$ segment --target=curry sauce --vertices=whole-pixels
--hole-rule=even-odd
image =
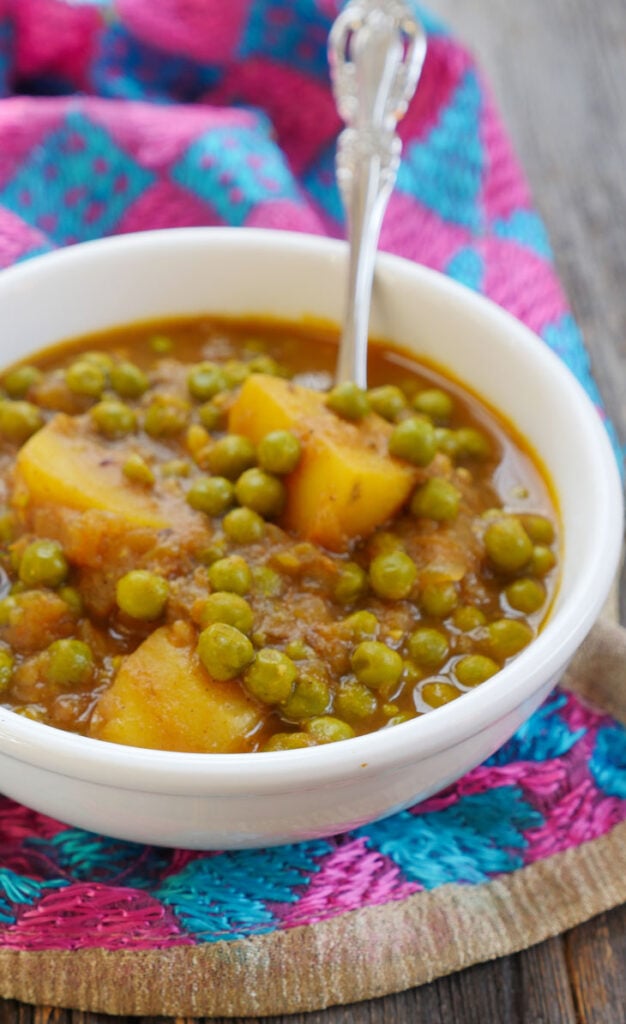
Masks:
[[[321,325],[197,317],[130,326],[68,342],[4,373],[0,403],[0,700],[8,708],[56,727],[119,743],[171,750],[217,752],[279,750],[325,743],[399,724],[449,702],[493,675],[532,641],[546,616],[557,584],[558,519],[548,483],[536,459],[512,426],[451,377],[388,344],[371,343],[368,390],[332,387],[337,335]]]

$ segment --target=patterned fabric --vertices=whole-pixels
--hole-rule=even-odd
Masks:
[[[340,5],[334,0],[84,0],[0,0],[0,266],[95,237],[159,227],[226,224],[270,227],[341,236],[345,230],[332,168],[338,121],[329,89],[325,49],[329,26]],[[246,937],[319,921],[359,908],[388,903],[451,882],[475,886],[605,834],[626,818],[626,731],[608,716],[592,711],[572,695],[557,691],[495,756],[441,794],[401,814],[340,837],[270,850],[208,853],[147,848],[81,832],[3,799],[0,820],[0,946],[15,950],[106,948],[158,949]],[[383,227],[380,247],[436,268],[490,297],[534,329],[565,361],[597,402],[584,347],[552,267],[549,244],[479,72],[466,52],[422,10],[430,46],[419,90],[402,125],[404,161]]]
[[[402,900],[411,894],[450,882],[477,885],[598,837],[626,818],[626,731],[607,716],[591,711],[572,695],[556,692],[496,755],[436,797],[395,816],[340,837],[265,850],[208,853],[143,847],[75,830],[4,799],[0,807],[0,947],[16,950],[75,949],[88,947],[150,949],[238,939],[328,919],[352,910]]]

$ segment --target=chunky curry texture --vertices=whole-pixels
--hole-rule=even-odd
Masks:
[[[397,725],[458,698],[490,677],[531,642],[547,613],[556,586],[558,542],[557,519],[546,481],[516,431],[453,381],[390,346],[372,344],[369,391],[331,384],[337,340],[322,327],[196,318],[128,327],[59,346],[5,372],[0,388],[0,701],[18,714],[102,740],[149,748],[201,752],[253,752],[311,746]]]

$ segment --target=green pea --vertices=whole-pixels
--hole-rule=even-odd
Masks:
[[[326,405],[334,412],[343,418],[354,421],[364,418],[370,410],[369,400],[366,392],[352,381],[347,381],[338,385],[329,391],[326,397]]]
[[[544,545],[536,544],[533,549],[529,568],[535,576],[543,576],[550,572],[556,565],[556,557],[553,551],[548,547]]]
[[[241,384],[251,374],[251,369],[249,365],[241,360],[230,359],[223,365],[222,370],[224,374],[226,382],[228,388],[234,388]]]
[[[108,374],[102,367],[87,359],[82,358],[70,365],[65,373],[65,380],[69,390],[78,395],[93,398],[99,398],[107,386],[108,380]]]
[[[309,659],[314,656],[314,650],[300,638],[295,638],[288,643],[285,649],[285,653],[293,660],[297,661]]]
[[[320,667],[315,665],[303,665],[297,671],[297,679],[292,693],[281,705],[281,713],[286,719],[299,720],[323,714],[327,709],[330,703],[330,693],[328,683]]]
[[[160,575],[146,570],[133,570],[119,579],[116,588],[116,598],[118,606],[122,612],[132,618],[143,621],[153,621],[157,619],[163,614],[169,595],[169,586],[167,580]]]
[[[105,399],[91,408],[90,415],[94,425],[99,432],[111,439],[122,437],[134,431],[137,425],[136,415],[132,409],[123,403],[113,399]]]
[[[202,476],[194,479],[185,497],[189,505],[196,510],[201,511],[210,516],[219,516],[226,512],[232,505],[235,499],[233,484],[224,477],[216,476],[210,477]]]
[[[472,605],[465,605],[457,607],[454,611],[453,618],[454,627],[463,632],[469,632],[483,625],[486,621],[486,617],[482,610]]]
[[[413,687],[420,682],[429,674],[428,671],[409,661],[405,663],[403,674],[403,684],[407,687]]]
[[[454,461],[459,456],[460,448],[456,431],[443,427],[435,427],[435,437],[437,449]]]
[[[368,395],[370,406],[378,415],[391,422],[395,421],[400,414],[407,408],[407,400],[401,389],[393,385],[384,385],[369,390]]]
[[[306,723],[306,729],[308,734],[314,739],[317,744],[323,744],[340,741],[351,738],[355,736],[354,730],[349,724],[331,716],[322,716],[310,719]]]
[[[23,552],[19,564],[19,577],[21,582],[30,587],[44,586],[53,587],[58,587],[64,582],[69,571],[69,567],[61,546],[57,541],[49,540],[37,540],[28,545]]]
[[[224,373],[216,363],[204,362],[194,367],[189,373],[187,380],[188,389],[192,397],[200,401],[207,401],[226,389],[228,385]]]
[[[269,356],[261,354],[254,357],[248,364],[249,369],[251,372],[275,376],[282,376],[283,372],[276,360]]]
[[[421,698],[429,707],[434,708],[440,707],[460,697],[463,693],[458,688],[447,682],[438,680],[426,683],[421,689],[420,694]]]
[[[246,470],[239,477],[235,485],[235,494],[240,504],[252,510],[265,518],[274,518],[280,515],[284,507],[286,499],[286,493],[285,486],[281,480],[259,468],[254,467]]]
[[[256,461],[256,454],[254,446],[246,437],[234,434],[229,434],[214,443],[207,452],[207,460],[208,468],[213,474],[226,477],[231,480],[235,480],[246,470],[254,465]]]
[[[463,686],[470,687],[478,685],[497,673],[500,669],[499,664],[491,658],[480,654],[470,654],[460,659],[455,665],[454,670],[457,679]]]
[[[388,702],[383,704],[381,710],[384,716],[388,718],[392,717],[399,712],[399,707],[396,703]]]
[[[372,639],[378,635],[379,626],[377,618],[373,611],[363,611],[354,611],[344,619],[342,624],[343,628],[352,640],[367,640]]]
[[[335,600],[341,604],[350,604],[362,597],[367,589],[368,583],[367,573],[356,563],[349,562],[344,564],[340,567],[337,579],[335,583],[333,594]]]
[[[167,478],[175,477],[182,478],[188,477],[190,472],[190,463],[185,459],[170,459],[160,464],[160,473],[162,477]]]
[[[354,640],[362,640],[375,637],[378,633],[379,625],[377,618],[373,613],[363,610],[354,613],[343,620],[343,626]]]
[[[511,516],[505,516],[491,523],[486,529],[484,539],[485,548],[492,563],[499,570],[506,572],[515,572],[527,565],[533,555],[533,544],[518,518]]]
[[[68,605],[71,612],[78,617],[83,614],[83,600],[81,594],[76,588],[69,586],[64,586],[59,588],[58,595]]]
[[[143,427],[145,432],[155,439],[172,437],[182,432],[188,424],[190,411],[188,403],[176,396],[156,395],[144,412]]]
[[[71,686],[85,684],[91,679],[94,669],[94,663],[92,651],[88,644],[76,639],[68,638],[54,641],[47,649],[47,659],[46,676],[49,682],[59,685]]]
[[[441,424],[448,422],[454,410],[454,403],[450,396],[442,390],[437,388],[429,388],[418,392],[413,401],[413,406],[416,411],[427,416],[436,423]]]
[[[151,349],[155,354],[162,355],[168,354],[173,350],[174,344],[172,339],[166,335],[158,334],[150,337],[149,341],[149,345]]]
[[[192,468],[189,462],[185,459],[168,459],[166,462],[162,462],[159,468],[161,475],[166,478],[169,476],[179,476],[177,477],[189,476]]]
[[[530,626],[522,620],[503,618],[490,623],[485,627],[487,634],[487,641],[490,654],[500,662],[516,654],[529,644],[533,638],[533,632]]]
[[[398,384],[402,391],[404,393],[408,400],[412,400],[419,387],[418,383],[414,376],[410,376],[404,378],[398,382]]]
[[[438,618],[444,618],[452,612],[458,603],[458,596],[455,585],[450,582],[428,582],[422,589],[420,597],[420,605],[424,614]]]
[[[214,622],[221,622],[235,627],[243,633],[247,635],[251,633],[253,625],[253,610],[247,601],[239,595],[231,592],[217,591],[210,594],[203,604],[200,614],[200,622],[203,628]]]
[[[14,659],[10,652],[4,649],[0,649],[0,694],[5,692],[8,688],[11,682],[14,664]]]
[[[198,416],[201,424],[210,432],[220,429],[224,423],[226,414],[224,409],[216,403],[212,401],[208,401],[198,408]]]
[[[442,478],[432,477],[414,492],[410,506],[412,514],[442,522],[454,520],[458,514],[461,498],[461,492],[450,482]]]
[[[213,542],[197,553],[198,560],[204,565],[209,566],[220,559],[225,558],[227,549],[226,546],[225,537],[218,535]]]
[[[553,524],[550,519],[545,516],[537,514],[524,514],[519,517],[522,524],[526,532],[534,544],[545,545],[551,545],[555,539],[555,529]]]
[[[45,713],[44,709],[37,705],[28,705],[26,706],[14,706],[12,710],[16,714],[20,715],[28,720],[40,722],[45,722]]]
[[[419,466],[424,467],[431,463],[437,451],[437,442],[433,425],[426,419],[415,417],[410,417],[399,422],[394,428],[390,436],[388,445],[390,454]]]
[[[130,481],[150,487],[155,483],[155,475],[151,468],[142,456],[137,453],[131,453],[125,461],[122,468],[124,474]]]
[[[43,377],[42,373],[38,368],[28,365],[24,365],[15,368],[7,373],[4,379],[3,384],[5,390],[11,399],[22,399],[26,397],[31,388],[41,381]]]
[[[283,593],[284,585],[283,580],[279,573],[266,566],[256,566],[253,571],[253,581],[255,590],[260,594],[267,597],[278,597]],[[288,656],[292,656],[288,650],[287,649]]]
[[[394,551],[404,551],[404,545],[400,537],[392,532],[383,530],[376,533],[370,540],[368,544],[368,550],[372,559],[382,554],[387,554]]]
[[[401,550],[394,550],[379,555],[372,560],[369,569],[369,581],[373,590],[378,597],[389,600],[400,600],[408,597],[417,578],[417,567],[408,554]]]
[[[296,667],[292,660],[280,651],[270,648],[263,648],[258,652],[254,661],[244,674],[244,684],[249,693],[264,704],[278,704],[287,701],[290,696],[297,673]]]
[[[262,539],[265,533],[266,525],[262,517],[250,508],[240,507],[232,510],[223,518],[222,526],[225,534],[232,542],[243,545],[255,543]]]
[[[128,361],[123,361],[111,367],[110,376],[110,382],[113,389],[121,398],[134,399],[141,397],[149,387],[149,380],[145,373],[136,365]]]
[[[82,354],[80,358],[89,363],[101,369],[109,379],[110,372],[114,365],[114,361],[111,355],[102,351],[89,351]]]
[[[410,655],[419,666],[429,669],[437,669],[444,661],[448,655],[449,647],[447,637],[440,631],[431,627],[421,627],[409,636],[408,649]]]
[[[4,439],[13,444],[21,445],[44,425],[45,420],[42,412],[37,406],[25,401],[18,401],[0,400],[0,438]]]
[[[231,592],[243,596],[249,591],[252,581],[251,571],[245,560],[241,556],[234,555],[218,559],[208,568],[207,573],[210,584],[214,590]]]
[[[305,733],[299,732],[291,733],[276,733],[266,741],[262,748],[264,752],[278,751],[298,749],[309,747],[312,745],[311,740]]]
[[[215,622],[211,624],[200,633],[197,650],[201,662],[211,677],[221,681],[232,679],[241,674],[246,667],[252,662],[255,656],[253,645],[247,636],[234,626],[224,623]]]
[[[457,457],[481,460],[489,458],[491,454],[491,447],[487,437],[475,428],[466,427],[456,430],[456,437],[458,448]]]
[[[387,724],[388,727],[399,725],[411,720],[416,717],[416,714],[405,711],[393,716],[389,720]]]
[[[18,601],[14,596],[9,595],[0,600],[0,627],[11,626],[19,614],[19,605]]]
[[[396,651],[390,648],[385,644],[377,641],[363,641],[353,651],[350,660],[353,671],[359,681],[373,689],[392,690],[399,681],[404,667],[403,659]]]
[[[261,468],[267,472],[279,475],[289,474],[296,468],[301,457],[301,445],[297,436],[290,431],[284,430],[276,430],[265,435],[261,440],[258,446],[258,461]]]
[[[514,581],[505,588],[505,597],[512,608],[525,614],[531,614],[539,610],[546,601],[546,589],[539,580],[529,577],[524,577]]]
[[[370,688],[355,679],[350,678],[340,683],[335,696],[334,707],[341,718],[350,721],[360,721],[370,717],[376,712],[378,705],[377,699]]]

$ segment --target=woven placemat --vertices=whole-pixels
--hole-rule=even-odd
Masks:
[[[3,801],[0,854],[0,995],[24,1001],[118,1014],[246,1016],[306,1011],[400,991],[470,965],[520,950],[554,935],[626,900],[626,730],[616,719],[626,723],[626,630],[600,621],[577,656],[558,691],[494,757],[435,798],[408,811],[344,836],[284,848],[211,854],[140,847],[71,829],[8,801]],[[598,709],[600,701],[616,718]]]
[[[256,1015],[306,1010],[398,991],[476,962],[519,950],[626,899],[626,638],[618,626],[599,624],[573,664],[563,685],[498,753],[444,792],[411,810],[345,835],[283,848],[223,853],[147,848],[84,833],[4,800],[0,822],[0,997],[120,1014]],[[335,139],[340,127],[328,86],[325,39],[339,5],[333,0],[83,0],[0,0],[0,265],[104,234],[163,227],[228,223],[343,235],[341,209],[333,175]],[[421,86],[402,124],[404,159],[383,228],[381,247],[435,267],[492,298],[528,324],[561,356],[598,402],[584,347],[553,270],[548,242],[480,74],[464,49],[421,10],[430,39]]]

